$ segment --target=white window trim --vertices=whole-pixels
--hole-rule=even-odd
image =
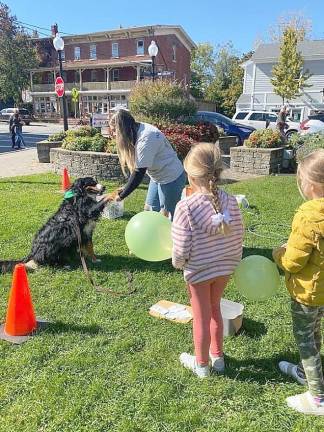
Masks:
[[[112,58],[119,58],[119,43],[117,42],[112,42],[112,46],[111,53]],[[114,45],[117,46],[117,55],[114,55]]]
[[[98,70],[94,69],[92,71],[91,69],[90,76],[90,81],[93,82],[98,82],[98,78],[97,71]],[[95,80],[94,81],[93,76],[95,76]]]
[[[97,45],[95,44],[90,44],[89,51],[89,60],[97,60]],[[95,56],[93,58],[91,55],[91,47],[95,47],[94,52],[95,52]]]
[[[173,44],[172,47],[172,60],[175,64],[177,61],[177,48],[176,44]]]
[[[112,82],[115,82],[120,80],[120,73],[119,68],[115,68],[113,69],[112,70]],[[116,72],[118,79],[114,79],[114,75]]]
[[[138,39],[136,42],[136,56],[144,56],[145,54],[145,44],[144,39]],[[143,53],[139,54],[138,51],[138,44],[139,42],[143,42]]]
[[[81,59],[81,50],[80,46],[75,46],[74,49],[74,61],[80,61]],[[76,49],[80,50],[79,51],[79,58],[76,58]]]

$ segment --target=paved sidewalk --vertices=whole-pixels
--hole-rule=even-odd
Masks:
[[[37,151],[34,147],[33,149],[28,149],[13,151],[8,152],[0,154],[0,178],[2,178],[18,176],[34,174],[50,172],[51,170],[51,163],[39,163],[37,156]]]

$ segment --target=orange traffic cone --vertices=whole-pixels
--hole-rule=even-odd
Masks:
[[[0,338],[16,343],[19,343],[28,339],[28,337],[37,327],[37,323],[34,311],[25,267],[22,263],[15,266],[9,299],[5,324],[0,329]]]
[[[62,185],[61,189],[63,193],[64,192],[68,190],[71,186],[71,184],[67,168],[64,168],[62,178]]]

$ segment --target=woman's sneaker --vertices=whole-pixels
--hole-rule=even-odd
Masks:
[[[306,385],[307,383],[305,377],[301,375],[298,371],[298,365],[286,361],[283,361],[279,362],[279,369],[285,374],[291,377],[297,382],[302,385]]]
[[[196,357],[187,353],[182,353],[179,358],[181,363],[185,368],[189,369],[200,378],[205,378],[209,376],[210,374],[209,366],[201,366],[197,363],[196,358]]]
[[[305,393],[290,397],[286,398],[287,405],[291,408],[301,413],[313,415],[324,416],[324,399],[322,398],[312,396],[309,391],[305,392]]]
[[[218,373],[219,374],[223,374],[225,370],[225,366],[224,357],[222,356],[218,357],[214,357],[210,354],[211,363],[212,367],[212,372]]]

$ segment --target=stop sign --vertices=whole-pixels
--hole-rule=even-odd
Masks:
[[[64,94],[64,79],[63,81],[62,77],[58,76],[55,81],[55,91],[57,95],[59,98],[63,96]]]

